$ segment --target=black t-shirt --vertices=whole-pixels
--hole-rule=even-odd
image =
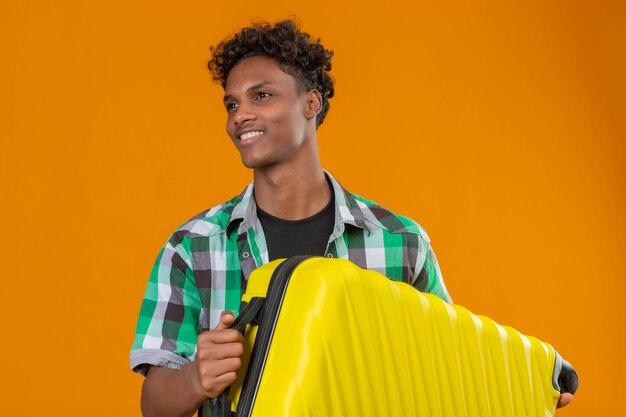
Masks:
[[[333,229],[335,217],[334,206],[334,196],[331,191],[331,198],[328,204],[319,212],[310,217],[299,220],[283,220],[269,214],[257,207],[257,214],[263,228],[268,249],[269,261],[299,255],[324,255],[328,241]]]

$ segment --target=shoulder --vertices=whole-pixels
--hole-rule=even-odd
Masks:
[[[406,216],[397,214],[373,201],[352,193],[346,192],[352,197],[363,214],[363,217],[366,223],[379,227],[391,233],[403,233],[415,235],[427,242],[431,242],[425,230],[414,220]]]
[[[241,199],[239,195],[230,200],[203,211],[189,219],[176,229],[169,239],[168,243],[174,247],[178,246],[189,240],[199,238],[209,238],[221,235],[225,235],[232,218],[233,211]]]

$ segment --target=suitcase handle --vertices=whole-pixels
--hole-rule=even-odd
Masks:
[[[257,297],[253,297],[249,303],[241,303],[240,313],[230,327],[235,329],[245,336],[246,325],[250,324],[258,324],[262,315],[265,298]],[[231,402],[228,396],[230,387],[227,387],[211,404],[211,415],[214,417],[232,417]],[[202,411],[200,408],[198,415],[201,416]]]
[[[575,394],[578,388],[579,383],[579,379],[574,367],[557,353],[556,354],[556,361],[553,376],[553,385],[555,389],[561,393],[568,393]]]
[[[259,297],[253,297],[249,303],[242,302],[241,304],[240,313],[230,327],[236,329],[244,336],[247,324],[259,325],[258,324],[262,315],[262,308],[264,304],[265,298]]]

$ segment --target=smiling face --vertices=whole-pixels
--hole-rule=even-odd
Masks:
[[[300,92],[297,87],[296,79],[281,69],[277,62],[264,56],[253,56],[238,63],[229,74],[225,87],[224,103],[228,114],[226,130],[240,153],[244,165],[249,168],[261,168],[287,161],[295,161],[312,147],[307,146],[315,136],[315,116],[317,112],[315,103],[318,95],[317,91],[307,92]]]

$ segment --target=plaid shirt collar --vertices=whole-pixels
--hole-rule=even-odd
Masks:
[[[330,241],[344,233],[346,225],[351,225],[362,229],[369,233],[374,228],[387,229],[365,205],[357,201],[354,195],[345,189],[326,171],[324,171],[327,177],[332,185],[335,198],[335,225]],[[240,195],[235,198],[232,213],[227,228],[229,233],[235,230],[236,225],[238,224],[238,235],[242,235],[248,230],[255,225],[258,220],[257,215],[257,206],[253,195],[254,181],[252,181]]]

